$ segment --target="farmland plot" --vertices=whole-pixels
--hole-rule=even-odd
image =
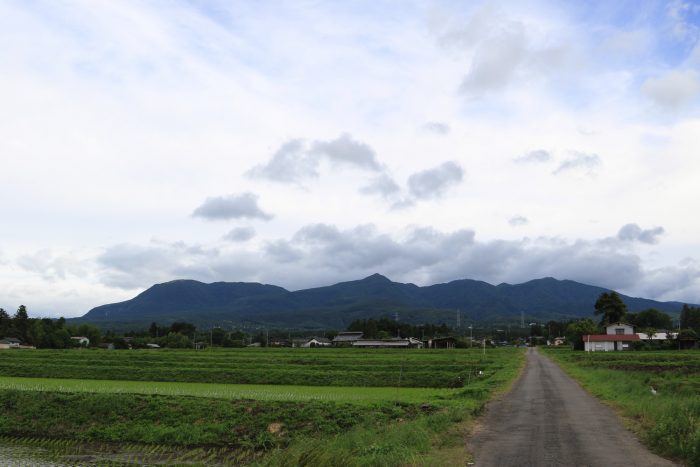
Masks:
[[[515,376],[522,363],[522,352],[515,349],[489,349],[484,356],[480,350],[421,351],[338,349],[218,349],[211,351],[94,351],[90,350],[3,352],[0,357],[0,435],[16,441],[22,437],[40,441],[61,438],[72,443],[115,443],[119,446],[144,445],[144,449],[128,448],[143,463],[148,451],[163,456],[157,445],[194,451],[199,446],[217,450],[206,464],[226,463],[234,457],[236,464],[294,465],[308,458],[320,465],[332,464],[337,458],[352,459],[363,465],[392,465],[426,461],[448,447],[461,457],[465,455],[459,431],[477,413],[495,390],[503,389]]]

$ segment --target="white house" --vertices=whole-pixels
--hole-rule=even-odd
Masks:
[[[628,324],[618,322],[610,324],[606,328],[606,334],[596,335],[584,335],[582,339],[584,343],[584,349],[587,351],[614,351],[631,350],[631,342],[640,341],[640,336],[634,333],[634,327]]]
[[[86,346],[86,347],[90,345],[90,341],[89,338],[82,336],[75,336],[70,338],[74,344],[76,344],[82,346]]]
[[[5,339],[0,339],[0,349],[4,349],[19,348],[21,344],[21,340],[14,338],[3,338]]]
[[[332,345],[331,341],[327,338],[323,337],[313,337],[313,338],[302,344],[301,347],[307,348],[312,347],[328,347]]]

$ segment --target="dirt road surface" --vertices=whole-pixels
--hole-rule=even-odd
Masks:
[[[541,466],[589,466],[593,467],[634,466],[645,467],[670,466],[674,464],[649,452],[622,424],[618,416],[585,391],[549,359],[539,354],[533,347],[527,351],[527,362],[523,373],[511,391],[491,404],[468,444],[474,454],[476,467]]]

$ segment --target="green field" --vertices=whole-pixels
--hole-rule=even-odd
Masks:
[[[247,349],[216,349],[212,351],[152,350],[111,351],[85,350],[37,350],[29,352],[11,351],[0,353],[0,376],[37,377],[81,379],[201,382],[210,383],[333,386],[393,387],[399,385],[406,387],[461,387],[473,372],[489,368],[495,372],[499,367],[496,359],[489,358],[484,361],[479,350],[450,352],[413,350],[309,349]],[[508,351],[490,350],[489,356]]]
[[[547,349],[545,354],[551,357],[593,394],[619,408],[630,426],[650,448],[662,455],[678,459],[692,466],[700,466],[700,351],[594,352],[590,353],[556,349]],[[656,390],[656,395],[652,394],[652,385]]]
[[[356,387],[259,385],[202,383],[128,381],[120,380],[96,380],[8,377],[0,376],[0,390],[5,389],[32,391],[70,392],[167,395],[172,396],[189,396],[222,399],[241,399],[291,401],[339,401],[353,403],[369,403],[379,401],[418,403],[432,402],[437,403],[452,399],[458,399],[460,389],[416,388]]]
[[[523,362],[523,352],[517,349],[461,350],[245,349],[183,350],[134,350],[130,351],[72,350],[1,351],[0,355],[0,435],[11,441],[29,438],[43,449],[62,437],[61,454],[93,442],[93,451],[105,442],[111,446],[106,452],[120,451],[122,446],[141,463],[155,462],[146,453],[161,456],[166,446],[207,457],[206,465],[233,459],[235,464],[286,465],[332,465],[345,458],[348,465],[391,465],[451,463],[450,456],[464,460],[464,430],[494,392],[505,388],[519,372]]]

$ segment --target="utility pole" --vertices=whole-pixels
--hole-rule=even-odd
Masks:
[[[470,332],[470,349],[473,345],[473,325],[470,324],[468,328],[469,328]]]
[[[521,311],[521,328],[524,328],[525,327],[524,320],[524,311]]]
[[[459,330],[461,327],[461,313],[459,309],[457,309],[457,329]]]

